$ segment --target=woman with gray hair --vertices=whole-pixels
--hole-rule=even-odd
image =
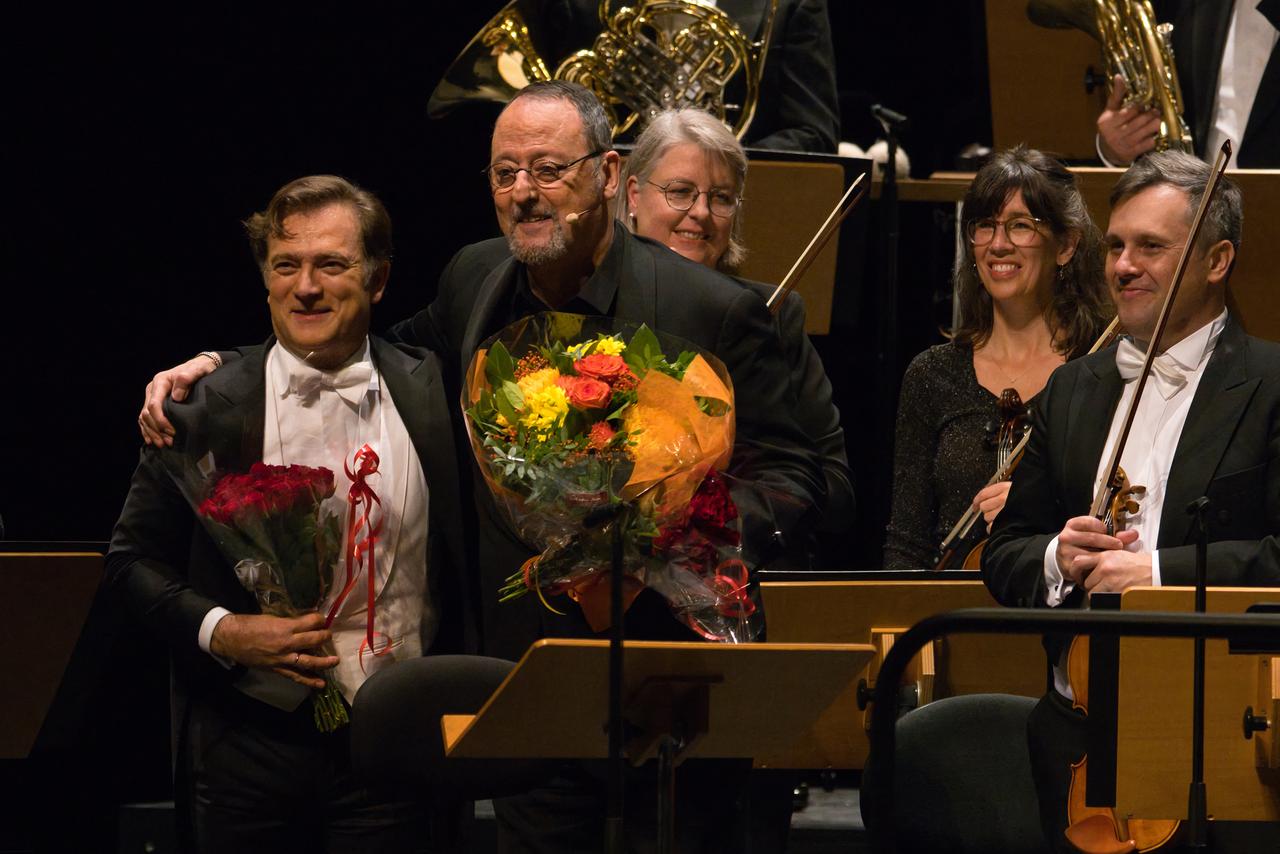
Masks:
[[[705,111],[694,109],[665,111],[653,119],[636,141],[624,169],[624,192],[620,194],[619,217],[637,235],[659,242],[693,262],[730,274],[737,271],[747,252],[741,241],[741,204],[748,162],[741,144],[721,121]],[[831,387],[821,360],[805,333],[803,304],[798,294],[790,294],[776,320],[797,401],[797,419],[821,457],[828,492],[819,527],[834,533],[847,528],[853,519],[854,495],[839,414],[832,402]],[[774,288],[739,278],[740,283],[766,298]]]

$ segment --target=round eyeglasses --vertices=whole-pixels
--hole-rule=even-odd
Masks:
[[[489,182],[492,191],[497,192],[507,190],[513,187],[519,172],[527,172],[535,183],[544,188],[554,186],[562,180],[565,172],[589,159],[603,154],[605,150],[599,149],[562,165],[549,159],[537,159],[527,167],[519,167],[511,163],[495,163],[482,170]]]
[[[1026,247],[1036,244],[1043,235],[1039,227],[1044,221],[1030,216],[1015,216],[1005,220],[986,218],[970,221],[966,225],[966,233],[971,243],[976,246],[984,246],[994,241],[997,227],[1002,227],[1009,242],[1015,246]]]
[[[713,188],[702,192],[692,183],[676,179],[664,186],[651,181],[646,182],[662,191],[669,206],[678,211],[688,211],[695,205],[699,196],[706,195],[709,209],[712,214],[722,218],[727,218],[733,216],[741,202],[741,198],[728,190]]]

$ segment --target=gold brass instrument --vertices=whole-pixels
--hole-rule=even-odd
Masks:
[[[1171,41],[1173,26],[1168,23],[1157,23],[1149,0],[1029,0],[1027,7],[1028,18],[1037,25],[1052,28],[1074,28],[1082,30],[1101,43],[1106,61],[1108,81],[1118,74],[1124,79],[1127,91],[1124,104],[1154,107],[1162,117],[1155,147],[1157,151],[1173,149],[1193,154],[1193,141],[1183,115],[1183,100],[1175,66]]]
[[[611,0],[601,0],[599,10],[602,30],[590,49],[580,50],[563,59],[553,74],[535,46],[538,0],[511,0],[468,44],[433,91],[427,113],[438,118],[458,103],[480,99],[504,103],[533,81],[556,79],[578,82],[593,91],[607,111],[615,137],[633,128],[638,130],[662,110],[688,106],[705,109],[722,119],[742,139],[755,113],[763,69],[776,12],[777,0],[770,0],[760,41],[753,42],[722,10],[687,0],[643,0],[610,12]],[[742,104],[725,104],[725,89],[741,73],[744,85]]]

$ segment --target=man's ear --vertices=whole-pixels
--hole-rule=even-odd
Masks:
[[[388,281],[391,264],[390,260],[386,260],[381,263],[370,279],[368,287],[371,303],[378,303],[381,299]]]
[[[603,154],[601,167],[604,179],[603,186],[603,196],[606,201],[612,200],[619,193],[620,185],[621,160],[619,154],[611,149]]]
[[[1207,279],[1210,284],[1219,285],[1225,282],[1232,268],[1235,256],[1235,248],[1229,240],[1224,239],[1210,246],[1206,254],[1208,263]]]

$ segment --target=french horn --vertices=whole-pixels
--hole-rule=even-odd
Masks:
[[[759,41],[751,41],[724,11],[687,0],[643,0],[612,13],[610,0],[601,0],[599,10],[602,30],[589,49],[580,50],[561,59],[554,72],[536,48],[539,0],[512,0],[482,28],[452,64],[433,92],[428,103],[429,116],[439,117],[461,102],[483,100],[506,103],[521,89],[535,81],[558,79],[580,83],[596,95],[608,114],[615,137],[641,128],[662,110],[690,106],[705,109],[724,121],[741,140],[755,115],[763,69],[776,12],[777,0],[770,0]],[[740,74],[743,82],[742,104],[726,104],[725,90]]]
[[[1109,82],[1117,74],[1124,78],[1126,89],[1125,106],[1138,105],[1155,108],[1162,118],[1154,149],[1160,151],[1173,149],[1193,154],[1193,142],[1184,115],[1183,98],[1178,80],[1171,41],[1173,26],[1168,23],[1157,23],[1149,0],[1030,0],[1027,6],[1027,17],[1037,25],[1052,28],[1077,28],[1087,33],[1102,44]]]

